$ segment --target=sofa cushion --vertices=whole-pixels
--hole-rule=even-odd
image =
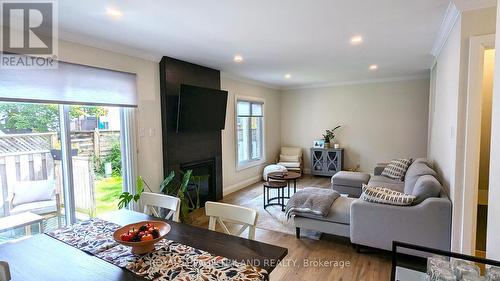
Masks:
[[[327,221],[337,223],[345,224],[350,225],[350,205],[356,198],[345,197],[341,196],[334,201],[330,208],[329,214],[325,217],[309,213],[302,213],[296,214],[296,216],[314,219],[316,220]]]
[[[300,158],[299,155],[280,155],[279,163],[280,162],[300,162]]]
[[[416,196],[410,194],[406,194],[387,188],[380,186],[369,186],[363,185],[363,192],[360,198],[367,202],[385,204],[401,206],[407,206],[412,204],[416,197]]]
[[[424,175],[419,177],[418,178],[414,186],[413,190],[411,194],[417,197],[416,198],[413,204],[418,204],[424,201],[425,199],[433,197],[439,197],[442,187],[438,180],[434,176],[430,175]]]
[[[278,165],[285,166],[287,168],[300,168],[300,163],[296,162],[280,162],[276,164]]]
[[[19,214],[25,212],[30,212],[41,215],[44,214],[55,212],[57,211],[56,202],[55,200],[51,200],[49,201],[41,201],[23,204],[18,205],[9,211],[10,215]]]
[[[368,182],[368,186],[382,186],[399,192],[403,192],[404,188],[404,182],[397,180],[390,179],[384,176],[372,176]]]
[[[14,186],[14,194],[12,202],[12,205],[15,206],[27,203],[50,200],[53,199],[54,194],[55,190],[55,184],[53,180],[39,180],[37,181],[21,181],[17,182]]]
[[[370,178],[370,175],[366,173],[354,172],[344,171],[340,171],[336,173],[336,174],[332,176],[331,181],[332,185],[339,185],[353,187],[357,187],[361,188],[363,184],[367,184]]]
[[[407,170],[410,165],[412,161],[411,159],[393,159],[384,169],[381,175],[393,179],[403,181]]]
[[[404,193],[411,194],[413,193],[413,191],[415,184],[419,177],[423,176],[424,175],[430,175],[434,177],[438,176],[437,175],[435,171],[431,168],[424,162],[418,162],[414,163],[409,167],[405,177],[404,189]]]

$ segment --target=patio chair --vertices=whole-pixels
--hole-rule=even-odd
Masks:
[[[19,181],[15,182],[11,195],[8,199],[8,205],[9,207],[8,214],[13,215],[28,212],[34,213],[43,216],[47,218],[55,216],[57,219],[58,227],[61,228],[61,210],[60,197],[56,190],[56,185],[54,180],[38,180],[34,181]]]
[[[255,240],[255,233],[258,214],[256,210],[249,208],[222,203],[206,201],[205,208],[206,214],[209,218],[209,230],[215,230],[216,224],[219,223],[225,233],[232,235],[239,236],[249,227],[248,238],[249,239]],[[233,233],[229,230],[225,223],[226,222],[241,225],[240,229]]]

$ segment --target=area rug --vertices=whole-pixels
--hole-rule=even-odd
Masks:
[[[259,215],[257,223],[257,228],[275,231],[295,235],[295,227],[293,223],[293,219],[288,220],[285,215],[285,212],[282,211],[280,206],[269,206],[264,210],[263,203],[263,196],[262,191],[259,195],[240,204],[241,206],[248,207],[254,209],[258,211]],[[313,239],[320,239],[321,233],[315,231],[303,230],[300,235]],[[298,183],[297,191],[305,187]],[[276,196],[275,194],[270,194],[270,198]],[[318,187],[325,187],[323,186],[315,186]]]

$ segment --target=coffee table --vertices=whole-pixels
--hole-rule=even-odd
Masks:
[[[287,190],[288,188],[287,196],[284,196],[285,200],[290,198],[290,193],[291,183],[293,180],[293,188],[294,194],[296,191],[296,182],[301,176],[301,174],[299,173],[287,171],[288,172],[273,172],[268,174],[268,179],[271,179],[281,181],[286,181],[287,183]]]
[[[31,235],[31,225],[38,223],[40,227],[40,233],[43,233],[43,223],[44,217],[30,212],[25,212],[17,214],[8,216],[0,218],[0,232],[10,230],[24,226],[26,231],[26,235]]]

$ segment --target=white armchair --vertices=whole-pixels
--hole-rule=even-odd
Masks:
[[[297,172],[302,174],[303,164],[303,159],[302,148],[298,147],[282,147],[281,150],[278,162],[277,164],[286,167],[287,170]]]

